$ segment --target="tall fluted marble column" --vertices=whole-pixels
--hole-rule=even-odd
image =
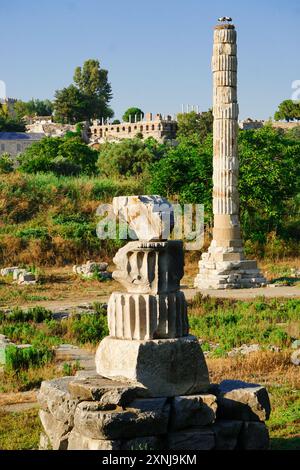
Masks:
[[[238,132],[238,118],[239,110],[237,98],[237,58],[236,31],[233,24],[220,24],[215,27],[212,63],[213,81],[213,114],[214,118],[213,133],[213,210],[214,216],[213,239],[207,253],[203,254],[199,264],[199,273],[195,280],[195,287],[219,289],[223,288],[250,287],[259,286],[265,284],[265,280],[257,268],[256,261],[245,260],[239,222],[239,199],[238,186],[239,164],[237,144]]]

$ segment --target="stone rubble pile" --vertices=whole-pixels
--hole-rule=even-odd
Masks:
[[[219,385],[212,386],[207,393],[191,395],[181,395],[173,397],[150,397],[146,388],[97,376],[86,378],[69,377],[43,382],[38,397],[41,408],[40,417],[44,429],[40,441],[40,449],[69,450],[162,450],[200,450],[267,449],[269,444],[268,430],[264,423],[270,416],[270,403],[266,389],[258,385],[234,381],[224,381]]]
[[[111,277],[111,273],[107,271],[108,263],[104,262],[93,262],[89,260],[85,263],[87,264],[79,265],[74,265],[73,268],[73,273],[82,275],[82,276],[86,278],[90,278],[94,276],[95,273],[99,273],[102,279],[110,279]]]
[[[24,268],[21,268],[17,266],[12,266],[14,267],[10,267],[2,268],[0,272],[1,276],[5,276],[12,275],[13,277],[13,281],[18,284],[21,285],[27,285],[36,284],[37,280],[36,279],[36,275]]]

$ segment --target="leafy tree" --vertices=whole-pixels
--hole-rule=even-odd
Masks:
[[[53,111],[53,103],[49,100],[45,100],[33,99],[27,102],[19,100],[13,105],[14,111],[17,117],[21,119],[25,116],[29,116],[31,117],[36,115],[39,116],[51,116]]]
[[[55,111],[55,120],[62,123],[68,123],[75,124],[76,122],[84,120],[86,117],[86,104],[85,97],[75,85],[70,85],[70,86],[61,90],[56,91],[55,96],[55,101],[54,105]]]
[[[298,102],[288,99],[290,100],[284,100],[278,107],[278,111],[276,111],[274,115],[274,119],[277,121],[282,120],[291,121],[296,120],[300,120],[300,102]]]
[[[83,67],[76,67],[74,74],[74,83],[68,87],[56,92],[54,106],[56,119],[60,122],[66,122],[73,123],[82,120],[87,120],[99,117],[107,118],[113,116],[113,110],[108,106],[112,97],[111,86],[108,80],[108,71],[100,68],[100,64],[98,60],[89,59],[84,63]]]
[[[211,109],[207,111],[199,114],[194,111],[190,112],[191,113],[178,114],[177,118],[178,120],[178,126],[177,137],[178,139],[185,138],[189,138],[197,142],[198,140],[203,141],[207,135],[211,133],[213,129],[213,117]]]
[[[175,197],[182,203],[200,203],[204,204],[207,217],[211,218],[212,194],[212,135],[208,135],[202,144],[194,141],[192,135],[192,140],[188,138],[181,138],[178,146],[168,149],[166,156],[153,165],[151,169],[151,191],[158,194]]]
[[[289,213],[289,205],[291,201],[300,191],[300,143],[270,126],[265,126],[258,130],[240,131],[239,136],[240,174],[239,185],[240,193],[241,221],[244,231],[248,237],[264,241],[267,233],[274,231],[279,232],[283,230],[284,220]]]
[[[97,171],[96,164],[98,157],[98,153],[83,143],[79,137],[59,138],[46,137],[27,148],[23,154],[19,156],[20,167],[21,171],[28,173],[48,172],[52,172],[58,175],[77,175],[82,173],[87,174],[95,174]]]
[[[0,132],[25,132],[25,123],[23,120],[10,116],[5,113],[0,113]]]
[[[116,119],[114,120],[113,120],[112,124],[118,125],[116,124],[121,124],[120,120]]]
[[[140,108],[136,107],[131,107],[126,110],[122,118],[124,122],[135,122],[135,118],[138,122],[139,121],[144,117],[144,113]]]
[[[118,143],[105,143],[100,146],[98,165],[100,173],[109,176],[124,176],[141,175],[148,169],[150,164],[161,158],[163,151],[161,144],[159,144],[153,139],[147,139],[144,141],[136,138],[134,139],[125,139]]]
[[[239,181],[241,224],[246,238],[261,241],[265,241],[267,234],[272,231],[285,235],[285,222],[289,216],[292,207],[296,207],[295,201],[300,191],[300,142],[269,126],[265,126],[258,130],[250,130],[240,131],[239,139],[240,175]],[[151,191],[163,195],[175,197],[182,203],[200,203],[204,204],[206,220],[210,220],[212,216],[212,159],[213,151],[211,134],[203,142],[195,141],[193,134],[190,138],[180,138],[178,146],[167,151],[166,156],[151,167]]]

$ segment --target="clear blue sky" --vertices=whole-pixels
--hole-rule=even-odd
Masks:
[[[299,30],[300,26],[300,1],[296,0],[207,1],[195,0],[48,0],[0,0],[0,80],[5,80],[7,87],[7,95],[27,100],[32,97],[53,99],[54,91],[72,83],[74,68],[89,58],[98,58],[104,68],[108,68],[114,96],[112,106],[118,118],[128,106],[136,105],[147,111],[166,113],[180,112],[182,103],[199,105],[203,111],[211,105],[211,77],[210,64],[212,49],[212,32],[218,16],[229,15],[233,17],[238,33],[240,117],[267,118],[273,114],[279,102],[292,96],[291,82],[300,78]]]

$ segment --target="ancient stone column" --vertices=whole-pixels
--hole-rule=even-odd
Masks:
[[[213,238],[208,253],[204,253],[199,263],[199,273],[195,280],[195,287],[217,289],[247,287],[254,287],[264,285],[266,281],[257,268],[256,261],[245,260],[239,222],[239,196],[238,187],[239,165],[237,142],[238,134],[238,117],[239,109],[237,99],[237,58],[236,31],[234,25],[225,23],[215,26],[212,63],[213,81],[213,114],[214,118],[213,133],[213,211],[214,217]]]
[[[182,241],[166,239],[174,222],[173,208],[169,202],[158,196],[131,196],[113,198],[114,213],[125,220],[137,236],[138,240],[130,242],[118,251],[113,260],[117,268],[112,275],[126,290],[126,292],[113,292],[108,303],[108,321],[110,336],[101,341],[96,354],[96,363],[97,373],[106,378],[129,381],[144,387],[151,396],[172,396],[180,394],[197,393],[207,390],[209,383],[206,362],[197,339],[189,334],[188,327],[187,308],[184,293],[180,291],[180,281],[183,275],[184,262]]]

